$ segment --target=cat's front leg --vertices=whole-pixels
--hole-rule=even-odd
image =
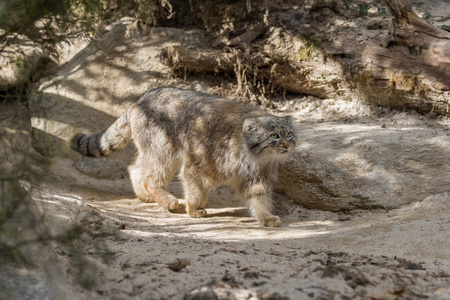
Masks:
[[[196,178],[185,176],[184,180],[185,184],[186,204],[186,208],[187,212],[190,216],[195,218],[204,217],[207,215],[205,208],[207,200],[208,189],[206,189],[200,181]]]
[[[274,215],[270,212],[272,205],[271,189],[263,184],[261,183],[256,183],[247,187],[244,197],[249,205],[251,213],[261,225],[271,227],[276,227],[281,226],[281,221],[279,217]]]
[[[256,219],[261,225],[269,227],[277,227],[281,226],[281,221],[279,217],[270,213],[270,211],[264,206],[266,205],[261,205],[261,203],[267,201],[267,199],[258,198],[260,199],[252,199],[251,201],[250,208],[252,213]]]

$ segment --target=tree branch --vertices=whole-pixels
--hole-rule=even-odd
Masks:
[[[403,34],[399,34],[401,30],[405,30],[410,33],[421,33],[429,35],[436,38],[445,39],[450,39],[450,34],[446,31],[436,27],[418,16],[407,1],[408,0],[382,0],[388,8],[394,20],[394,34],[399,35],[405,35]]]

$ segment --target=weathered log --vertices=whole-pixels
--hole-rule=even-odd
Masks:
[[[301,68],[297,68],[287,63],[281,63],[267,56],[259,55],[250,56],[238,51],[227,52],[223,50],[185,48],[182,46],[175,45],[169,47],[162,52],[162,60],[174,70],[187,70],[195,72],[233,73],[237,75],[249,75],[254,76],[256,80],[262,80],[269,86],[282,87],[285,91],[290,92],[313,95],[322,98],[330,97],[336,93],[335,87],[342,75],[338,67],[333,63],[323,66],[321,63],[312,61],[303,63]]]
[[[161,55],[162,61],[176,70],[184,69],[196,72],[213,72],[217,73],[222,72],[232,72],[234,69],[234,62],[232,55],[228,55],[221,50],[203,49],[193,49],[191,48],[187,49],[177,45],[170,46],[162,51]]]
[[[393,17],[391,35],[387,41],[374,40],[363,50],[361,60],[367,65],[366,69],[372,78],[371,82],[365,85],[368,91],[373,95],[372,102],[392,106],[408,106],[424,112],[432,112],[446,115],[450,115],[450,34],[428,23],[419,17],[405,0],[384,0]],[[380,94],[380,88],[385,92]]]

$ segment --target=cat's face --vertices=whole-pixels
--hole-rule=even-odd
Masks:
[[[263,116],[261,117],[249,118],[245,119],[243,126],[243,131],[246,142],[249,149],[255,156],[267,156],[268,159],[280,159],[287,158],[290,153],[294,150],[297,139],[292,123],[292,117],[289,116],[285,117]]]

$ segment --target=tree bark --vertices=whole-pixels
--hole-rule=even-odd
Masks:
[[[423,112],[450,115],[450,36],[448,32],[434,26],[419,17],[412,9],[406,0],[383,0],[393,17],[390,40],[383,46],[374,41],[365,48],[362,55],[362,61],[372,60],[367,69],[373,72],[374,86],[379,88],[381,82],[387,82],[387,90],[389,95],[382,100],[377,97],[374,89],[376,103],[399,107],[404,106],[411,107]]]

